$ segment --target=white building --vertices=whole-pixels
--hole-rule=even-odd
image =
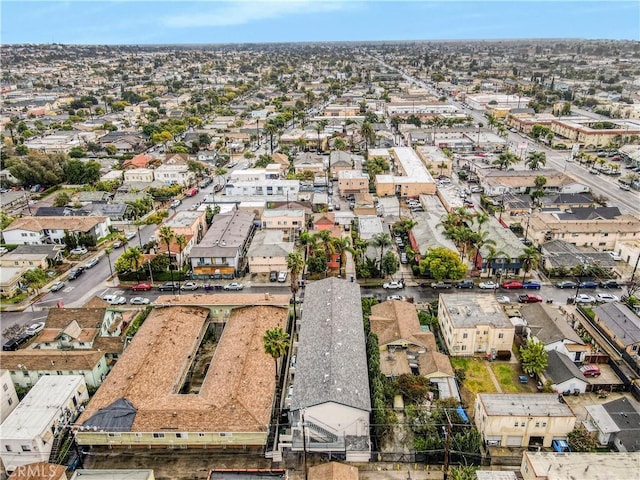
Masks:
[[[291,201],[297,201],[300,185],[299,180],[291,180],[281,179],[279,175],[280,166],[277,164],[271,164],[263,169],[252,169],[238,170],[231,173],[225,186],[225,194],[228,196],[274,196]]]
[[[1,387],[0,394],[0,423],[2,423],[17,406],[19,401],[15,388],[8,370],[0,370],[0,383]]]
[[[139,182],[144,183],[150,183],[154,181],[154,170],[146,168],[137,168],[133,169],[124,171],[124,182],[127,183]]]
[[[1,425],[0,440],[1,448],[0,457],[6,470],[9,474],[19,466],[37,462],[48,461],[56,434],[66,425],[72,424],[77,415],[79,407],[89,398],[84,378],[79,375],[66,375],[64,376],[43,376],[24,398],[17,407]]]
[[[5,243],[23,245],[58,244],[63,244],[67,232],[77,236],[82,235],[92,236],[96,241],[110,234],[109,227],[111,223],[109,217],[99,216],[41,216],[39,217],[23,217],[15,219],[2,233]]]
[[[178,184],[186,187],[194,183],[196,179],[195,173],[189,170],[188,164],[178,163],[165,163],[154,170],[154,179],[167,185],[173,185]]]

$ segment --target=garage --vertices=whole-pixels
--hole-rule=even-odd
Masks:
[[[507,439],[506,446],[511,447],[518,447],[522,446],[522,441],[523,437],[521,436],[507,436]]]

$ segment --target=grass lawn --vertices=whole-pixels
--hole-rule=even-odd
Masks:
[[[479,393],[495,393],[496,389],[492,381],[486,368],[484,360],[472,358],[450,358],[454,369],[463,369],[465,373],[465,379],[462,385],[463,389],[465,389],[473,396],[472,403],[475,399],[475,396]],[[470,399],[466,397],[467,405]]]
[[[519,376],[521,374],[517,365],[505,363],[493,363],[490,365],[504,393],[529,393],[533,391],[531,386],[528,383],[533,381],[531,378],[526,385],[519,382]]]

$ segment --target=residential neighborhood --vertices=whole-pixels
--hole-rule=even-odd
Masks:
[[[248,478],[424,480],[465,479],[635,479],[640,469],[640,70],[638,41],[572,40],[187,45],[67,45],[51,44],[3,44],[0,117],[0,274],[1,378],[0,478]]]

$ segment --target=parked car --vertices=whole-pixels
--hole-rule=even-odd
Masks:
[[[598,282],[592,281],[584,281],[579,283],[579,288],[584,289],[594,289],[598,287]]]
[[[518,299],[519,303],[539,303],[543,301],[542,297],[540,295],[530,294],[519,294]]]
[[[596,299],[592,296],[585,294],[579,294],[575,297],[574,302],[577,303],[594,303]]]
[[[112,248],[118,248],[122,247],[127,243],[123,240],[119,239],[115,241],[112,246],[114,247]]]
[[[614,261],[622,261],[622,257],[617,253],[612,251],[608,251],[605,253],[608,253]]]
[[[605,303],[609,303],[616,302],[620,300],[618,296],[612,294],[606,293],[600,293],[596,295],[596,301]]]
[[[180,288],[185,291],[194,291],[198,289],[199,288],[198,284],[195,283],[190,281],[183,284]]]
[[[91,259],[83,266],[87,269],[91,268],[98,264],[100,260],[100,258],[99,257],[95,257]]]
[[[278,282],[283,283],[286,281],[288,273],[287,271],[282,271],[278,273],[278,279],[277,277]]]
[[[436,289],[448,289],[452,288],[453,285],[450,283],[439,281],[440,282],[435,282],[431,283],[431,288]]]
[[[482,282],[478,285],[480,289],[495,289],[499,287],[499,286],[496,282],[490,281],[485,281],[487,282]]]
[[[24,333],[6,341],[3,345],[2,350],[5,351],[13,351],[17,350],[31,339],[31,336]]]
[[[175,282],[168,281],[157,287],[161,291],[175,291],[179,290],[179,283]]]
[[[498,302],[499,303],[503,304],[507,304],[511,302],[510,298],[507,296],[497,296],[496,299]]]
[[[228,291],[231,290],[242,290],[244,287],[244,285],[240,283],[236,282],[232,282],[224,286],[223,288]]]
[[[386,299],[388,301],[395,300],[402,301],[406,300],[406,297],[401,295],[389,295],[391,296],[387,296]]]
[[[624,184],[620,184],[619,187],[622,190],[626,191],[630,191],[631,189],[632,188],[628,185]]]
[[[122,296],[114,295],[106,295],[102,298],[111,305],[123,305],[127,303],[126,298]]]
[[[79,267],[78,268],[70,270],[70,271],[67,278],[69,279],[67,280],[74,280],[78,278],[83,272],[83,268]]]
[[[556,287],[562,289],[570,288],[572,289],[577,288],[578,284],[576,282],[572,281],[560,281],[555,284]]]
[[[88,251],[86,248],[82,247],[77,247],[69,251],[70,255],[76,255],[78,256],[86,254]]]
[[[51,286],[50,291],[52,292],[56,292],[64,288],[65,284],[65,283],[61,281],[57,281]]]
[[[391,281],[393,282],[388,282],[383,284],[383,288],[386,289],[400,289],[404,288],[404,284],[400,281]]]
[[[142,282],[131,287],[133,291],[148,291],[152,289],[153,288],[152,285]]]
[[[125,235],[125,237],[128,241],[131,240],[137,236],[136,232],[127,232]]]
[[[507,281],[502,284],[502,288],[507,289],[519,289],[523,288],[523,284],[521,282],[517,281]]]
[[[455,284],[456,288],[463,289],[461,288],[468,289],[473,289],[475,286],[473,280],[462,280]]]
[[[540,290],[541,286],[541,284],[539,282],[535,281],[525,281],[524,283],[523,281],[522,288],[525,289],[531,289]]]
[[[277,280],[278,274],[279,273],[275,271],[271,271],[269,277],[269,281],[272,282],[276,282]]]
[[[45,322],[39,322],[31,325],[26,329],[25,333],[30,336],[34,336],[43,330],[45,326]]]
[[[175,209],[181,205],[181,200],[177,199],[170,204],[170,208],[171,208]]]
[[[146,305],[150,303],[150,301],[148,298],[142,297],[137,296],[130,299],[130,304],[135,305]]]
[[[583,365],[580,369],[580,370],[585,377],[597,377],[601,375],[601,372],[598,366],[594,364],[590,364],[586,365]]]
[[[614,289],[618,289],[622,287],[622,286],[623,285],[616,280],[605,280],[607,281],[602,281],[598,284],[601,288]]]

